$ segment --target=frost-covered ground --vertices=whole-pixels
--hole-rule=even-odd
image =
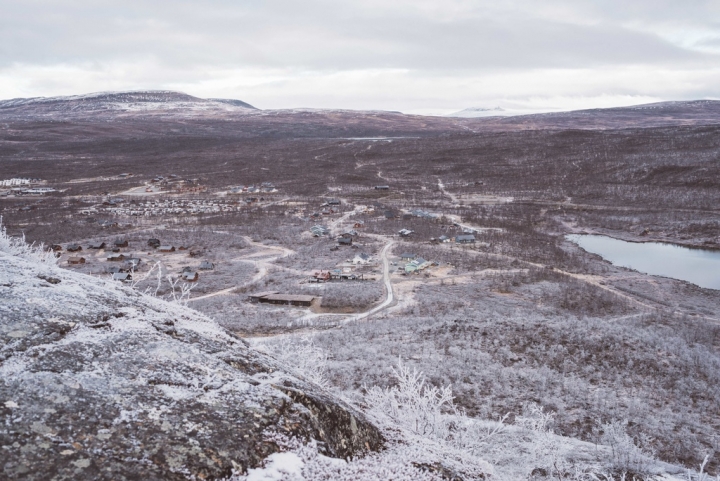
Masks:
[[[367,387],[365,396],[350,404],[328,390],[324,375],[325,355],[307,338],[286,338],[283,344],[266,346],[271,356],[251,348],[204,316],[180,304],[142,295],[126,286],[58,268],[53,258],[3,234],[0,238],[0,335],[4,341],[0,353],[0,412],[4,418],[0,430],[6,479],[54,476],[76,479],[128,479],[138,476],[183,479],[227,477],[252,480],[334,480],[527,479],[531,477],[560,476],[570,479],[590,479],[618,468],[639,470],[659,476],[682,471],[652,460],[617,425],[611,448],[554,435],[548,427],[551,415],[533,407],[509,425],[506,420],[493,421],[470,418],[454,405],[451,389],[428,385],[422,374],[400,363],[394,371],[394,388]]]

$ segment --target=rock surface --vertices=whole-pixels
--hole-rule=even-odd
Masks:
[[[271,453],[283,451],[284,441],[292,436],[304,442],[316,438],[328,456],[346,458],[383,447],[380,431],[360,413],[313,384],[288,374],[275,360],[248,347],[247,343],[223,330],[211,320],[190,309],[143,295],[115,283],[64,270],[50,264],[0,252],[0,479],[215,479],[256,467]]]

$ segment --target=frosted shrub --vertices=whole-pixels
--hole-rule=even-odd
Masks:
[[[452,390],[449,386],[438,388],[426,384],[422,373],[403,365],[400,359],[397,367],[392,370],[398,385],[384,389],[375,386],[367,390],[365,400],[372,409],[386,415],[401,426],[418,435],[439,439],[445,439],[449,437],[450,431],[450,425],[443,415],[443,411],[455,414],[458,413],[453,402]]]
[[[602,442],[611,448],[611,452],[610,467],[615,470],[622,471],[629,471],[637,473],[643,473],[647,471],[651,461],[653,453],[644,449],[644,446],[649,446],[651,439],[643,435],[640,439],[640,446],[636,445],[632,437],[627,434],[625,429],[627,422],[616,422],[618,421],[603,425],[603,431]]]
[[[24,235],[20,238],[15,238],[8,235],[5,227],[2,223],[2,217],[0,217],[0,252],[4,252],[8,254],[49,264],[56,264],[57,260],[52,251],[44,251],[42,245],[28,244],[25,239]]]
[[[194,286],[186,283],[180,283],[180,278],[175,278],[168,274],[163,277],[163,267],[161,262],[156,262],[143,276],[137,276],[133,268],[131,274],[132,279],[131,288],[139,290],[139,284],[154,277],[155,287],[146,287],[142,294],[160,298],[186,307],[190,299],[191,292]],[[162,287],[163,279],[166,281],[170,289],[170,293],[165,296],[160,296],[159,293]]]
[[[396,386],[384,389],[378,387],[366,388],[365,401],[371,411],[386,417],[396,424],[417,435],[443,442],[452,447],[474,455],[479,455],[490,439],[504,431],[507,415],[494,422],[480,423],[468,417],[454,405],[451,386],[447,386],[439,388],[426,383],[422,372],[409,368],[399,360],[397,368],[393,368],[393,376],[397,382]]]
[[[326,387],[328,383],[326,378],[327,362],[327,354],[323,349],[314,344],[313,338],[309,336],[304,336],[296,338],[285,338],[262,345],[262,349],[295,371],[303,377],[321,386]]]

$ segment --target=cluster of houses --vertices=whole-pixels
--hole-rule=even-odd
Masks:
[[[426,269],[434,265],[434,263],[426,260],[424,258],[420,257],[415,254],[405,253],[401,255],[401,260],[407,262],[404,268],[404,272],[407,274],[418,272]]]
[[[105,256],[106,261],[116,264],[108,267],[106,271],[111,274],[114,280],[123,281],[131,281],[133,272],[142,264],[141,259],[129,253],[122,252],[120,248],[127,248],[129,244],[127,239],[119,238],[110,244],[103,241],[89,242],[85,248],[89,250],[103,250],[107,252]],[[181,279],[190,282],[196,282],[199,278],[199,271],[215,269],[215,265],[208,261],[202,261],[196,268],[184,267],[181,273]],[[86,258],[79,254],[83,250],[83,246],[79,244],[68,244],[65,248],[67,252],[72,254],[67,260],[68,265],[78,265],[86,263]],[[185,246],[176,247],[169,244],[162,244],[159,239],[152,238],[147,240],[147,246],[163,253],[171,253],[190,249]],[[62,245],[53,245],[49,248],[58,254],[63,250]],[[190,255],[194,257],[194,252],[190,250]]]
[[[37,179],[22,179],[14,178],[0,181],[0,187],[10,187],[10,189],[4,190],[0,190],[0,196],[12,196],[39,195],[44,195],[58,191],[54,188],[46,187],[30,186],[40,181]]]
[[[262,182],[259,186],[253,185],[238,186],[232,187],[228,190],[228,193],[237,195],[244,194],[251,194],[272,193],[279,192],[272,182]]]
[[[9,179],[0,180],[0,187],[10,187],[23,186],[27,186],[44,182],[42,179],[34,178],[11,178]]]
[[[105,211],[115,215],[130,216],[151,216],[174,215],[189,215],[210,214],[239,211],[241,207],[236,204],[214,200],[203,200],[173,199],[139,202],[124,203],[123,205],[115,199],[103,202],[102,206]],[[92,213],[92,210],[86,210],[85,213]],[[99,211],[95,208],[94,212]]]
[[[335,268],[324,270],[314,271],[308,282],[352,281],[364,280],[364,272],[355,269],[373,264],[372,256],[366,253],[360,252],[355,255],[353,259],[348,259],[347,262],[339,264]]]
[[[207,192],[207,187],[200,184],[198,179],[182,179],[176,174],[171,174],[167,177],[159,175],[151,179],[145,190],[147,192],[157,192],[159,188],[171,188],[174,193],[200,193]],[[120,174],[120,176],[128,176],[131,174]]]

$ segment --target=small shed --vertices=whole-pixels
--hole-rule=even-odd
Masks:
[[[125,265],[133,269],[140,265],[142,259],[134,257],[130,257],[125,260]]]
[[[195,282],[199,279],[199,275],[198,272],[194,271],[187,271],[182,274],[183,281],[184,280],[188,282]]]
[[[338,238],[338,245],[343,246],[352,246],[353,241],[352,238],[353,237],[342,237]]]
[[[128,240],[126,239],[117,238],[114,242],[115,247],[128,247]]]
[[[106,245],[105,242],[99,241],[98,242],[94,242],[89,244],[89,248],[92,249],[104,249]]]
[[[352,260],[351,262],[355,265],[361,264],[364,265],[369,263],[371,259],[370,255],[366,253],[358,253]]]
[[[288,305],[310,307],[316,296],[304,295],[279,294],[272,294],[259,299],[260,302]]]
[[[69,257],[67,261],[69,265],[85,264],[85,258],[83,257]]]
[[[62,246],[58,244],[54,244],[50,246],[50,250],[53,251],[62,251]]]
[[[124,272],[118,272],[113,274],[112,279],[118,281],[125,282],[133,279],[130,273]]]
[[[471,234],[466,234],[468,235],[457,235],[455,239],[456,243],[461,244],[467,244],[473,243],[477,242],[475,236]]]
[[[258,293],[252,294],[248,296],[251,302],[258,302],[263,298],[270,295],[279,293],[277,292],[279,291],[266,291]]]
[[[161,252],[169,253],[170,252],[175,252],[175,247],[170,245],[161,245],[158,250]]]
[[[402,237],[407,237],[414,233],[414,231],[406,229],[402,229],[397,233]]]
[[[66,250],[69,252],[74,252],[81,251],[82,249],[82,247],[80,245],[76,244],[71,244],[67,246]]]
[[[204,261],[200,263],[199,269],[204,270],[213,270],[214,268],[214,263],[208,261]]]
[[[161,244],[160,240],[155,238],[152,238],[147,241],[147,244],[149,247],[156,248],[160,247]]]

